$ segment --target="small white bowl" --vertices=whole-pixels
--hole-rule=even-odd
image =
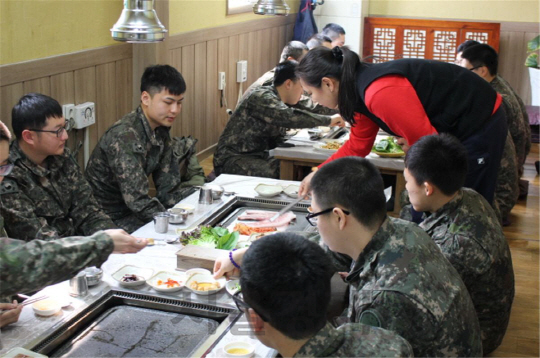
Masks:
[[[152,269],[139,267],[130,265],[126,265],[111,275],[117,281],[118,281],[121,286],[127,287],[131,287],[143,285],[149,277],[151,277],[154,271]],[[139,280],[126,282],[121,280],[126,275],[136,275]]]
[[[299,188],[299,186],[297,185],[292,184],[284,188],[283,192],[288,196],[292,198],[298,198]]]
[[[261,196],[266,197],[272,197],[278,195],[283,191],[282,187],[278,185],[260,184],[255,187],[255,191]]]
[[[195,212],[195,208],[193,205],[180,203],[178,204],[177,204],[172,208],[177,209],[182,209],[188,212],[188,214],[193,214],[194,210]]]
[[[55,314],[61,310],[61,304],[57,301],[53,299],[46,299],[39,301],[32,304],[32,307],[35,313],[40,316],[51,316]]]
[[[226,289],[227,291],[230,295],[234,295],[236,292],[240,290],[240,281],[237,279],[233,280],[227,281],[226,285]]]
[[[202,268],[191,268],[193,269],[186,270],[185,273],[186,280],[193,275],[196,274],[212,275],[212,274],[209,270]]]
[[[185,275],[174,272],[164,271],[160,271],[147,281],[150,286],[159,292],[174,292],[178,291],[184,287],[185,279]],[[164,284],[170,279],[178,282],[179,286],[168,287]],[[158,282],[162,282],[161,284]]]
[[[213,294],[221,290],[226,284],[226,279],[227,278],[223,277],[217,280],[210,274],[204,274],[198,273],[189,277],[186,282],[185,286],[190,290],[195,293],[199,295],[208,295]],[[192,288],[191,285],[193,282],[202,283],[207,283],[212,284],[216,282],[219,284],[219,288],[205,291]]]
[[[247,358],[251,357],[254,353],[255,349],[254,345],[248,342],[237,341],[226,344],[223,348],[224,353],[226,357],[237,358]],[[230,352],[233,350],[238,350],[235,352]]]

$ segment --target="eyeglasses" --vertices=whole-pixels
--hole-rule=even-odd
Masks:
[[[66,122],[64,126],[55,131],[51,130],[32,129],[28,129],[29,131],[40,132],[52,133],[56,134],[56,137],[59,138],[63,135],[64,131],[68,131],[71,129],[71,125],[70,122]]]
[[[0,176],[6,176],[10,174],[11,173],[14,166],[13,164],[8,164],[4,165],[0,165]]]
[[[237,291],[232,297],[239,311],[243,312],[246,317],[248,316],[248,309],[253,309],[252,307],[248,305],[245,301],[242,300],[241,295],[242,295],[241,291]],[[268,319],[264,316],[258,312],[257,313],[259,316],[263,321],[268,322]]]
[[[469,69],[471,71],[473,71],[481,67],[484,67],[484,65],[479,65],[481,66],[477,66]]]
[[[329,208],[316,213],[310,213],[305,217],[308,222],[311,226],[316,226],[317,224],[317,220],[312,221],[312,219],[318,216],[331,212],[334,208],[334,207],[330,208]],[[347,215],[351,214],[350,213],[349,211],[342,209],[341,210]]]

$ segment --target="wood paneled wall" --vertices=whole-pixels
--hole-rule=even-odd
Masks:
[[[276,65],[283,47],[292,37],[295,16],[284,17],[267,17],[260,20],[201,30],[172,36],[167,40],[168,62],[182,73],[188,85],[182,111],[171,131],[172,136],[191,135],[199,140],[197,149],[204,156],[211,153],[228,119],[226,108],[235,109],[241,84],[236,83],[236,61],[248,60],[248,79],[242,86],[242,92],[262,74]],[[21,96],[30,92],[39,92],[57,99],[60,104],[94,102],[96,106],[96,125],[89,127],[91,152],[104,131],[125,114],[133,110],[138,103],[133,103],[133,88],[139,86],[132,77],[135,56],[140,56],[140,48],[135,49],[129,44],[118,45],[14,64],[0,66],[0,119],[11,127],[11,109]],[[226,72],[227,86],[224,95],[227,102],[227,107],[220,107],[221,94],[218,88],[218,72]],[[68,144],[71,149],[84,138],[82,131],[72,131]],[[78,159],[81,164],[83,157],[81,149]]]

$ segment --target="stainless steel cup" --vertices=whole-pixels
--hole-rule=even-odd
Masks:
[[[167,233],[168,231],[168,227],[170,214],[167,212],[160,212],[156,214],[155,215],[153,220],[154,224],[154,228],[157,233]]]
[[[88,294],[88,285],[85,272],[81,271],[74,277],[70,279],[70,295],[73,296],[84,296]]]
[[[199,204],[212,204],[213,202],[212,189],[204,186],[200,188],[199,199]]]

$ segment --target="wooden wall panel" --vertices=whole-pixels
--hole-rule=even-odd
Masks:
[[[40,78],[27,81],[23,82],[23,88],[25,93],[31,93],[31,92],[44,94],[50,96],[51,92],[50,83],[50,78],[48,77],[42,77],[44,78]]]
[[[197,144],[197,150],[200,151],[208,147],[210,145],[206,142],[205,131],[205,123],[208,119],[206,114],[207,104],[205,100],[206,90],[207,86],[212,86],[212,84],[207,82],[206,69],[206,63],[211,60],[207,58],[206,53],[207,55],[206,47],[207,43],[203,42],[195,45],[194,60],[195,64],[194,93],[193,93],[195,101],[193,115],[194,127],[195,129],[192,135],[200,140]]]
[[[116,85],[116,63],[108,63],[106,64],[96,66],[96,103],[101,104],[96,106],[96,125],[92,127],[96,127],[95,135],[92,135],[90,139],[90,148],[94,148],[98,140],[108,128],[118,120],[117,111],[115,103],[109,99],[114,97],[119,91]]]
[[[195,128],[194,125],[195,121],[194,108],[196,103],[194,88],[195,90],[195,79],[194,72],[195,70],[194,45],[191,45],[182,47],[182,53],[181,72],[186,82],[187,88],[183,103],[181,115],[181,131],[178,133],[178,126],[173,126],[173,130],[176,136],[187,135],[191,135],[195,136],[194,132]]]
[[[24,94],[23,83],[21,82],[10,85],[4,86],[0,88],[0,120],[5,123],[13,134],[11,123],[11,112],[13,107],[17,102]]]
[[[217,142],[217,134],[216,128],[218,128],[219,118],[218,113],[219,105],[218,74],[218,40],[211,40],[207,42],[206,53],[206,84],[207,82],[205,100],[206,106],[206,111],[205,116],[202,121],[204,125],[204,140],[202,144],[202,149],[205,149]]]
[[[116,109],[116,119],[119,119],[126,114],[132,111],[138,105],[140,100],[133,103],[132,97],[134,85],[138,88],[140,87],[140,83],[132,83],[132,58],[126,59],[115,61],[115,76],[116,84],[115,82],[116,91],[115,95],[110,99],[113,103]]]
[[[216,128],[222,128],[227,124],[228,116],[226,110],[230,105],[228,101],[234,96],[232,91],[235,87],[235,81],[232,76],[233,72],[229,71],[229,50],[233,51],[229,44],[233,42],[228,38],[223,38],[218,40],[217,49],[217,64],[218,72],[225,72],[226,76],[226,86],[223,92],[223,100],[220,95],[222,91],[218,91],[217,121],[213,130],[214,134],[214,139],[213,143],[217,143],[220,135],[215,129]]]

